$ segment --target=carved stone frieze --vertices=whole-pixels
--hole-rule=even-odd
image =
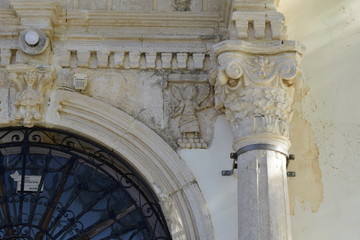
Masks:
[[[272,44],[267,44],[267,50],[262,51],[256,50],[255,46],[247,45],[243,45],[237,41],[230,41],[226,43],[221,43],[215,47],[215,52],[217,56],[218,66],[216,74],[216,79],[212,82],[215,87],[215,106],[220,109],[223,108],[227,117],[231,124],[235,136],[234,149],[238,149],[248,144],[257,143],[260,141],[264,143],[272,143],[277,142],[286,148],[290,147],[289,136],[289,126],[292,116],[292,106],[294,95],[294,85],[300,70],[301,50],[301,46],[294,42],[272,42]]]
[[[16,91],[16,94],[14,104],[14,118],[18,121],[22,121],[22,124],[26,127],[32,127],[36,121],[42,120],[44,110],[46,103],[46,96],[47,92],[51,87],[55,78],[55,69],[51,66],[36,66],[30,65],[18,64],[16,65],[10,65],[6,67],[8,73],[8,77]]]
[[[203,138],[198,113],[213,106],[212,89],[208,83],[198,83],[182,81],[178,82],[170,82],[168,87],[170,94],[169,106],[170,110],[170,117],[171,121],[175,121],[178,128],[179,135],[176,143],[182,148],[207,148],[208,145]]]
[[[186,11],[190,11],[190,0],[175,0],[174,2],[174,6],[176,11],[182,11],[180,12]]]
[[[172,118],[179,117],[179,129],[181,133],[181,137],[177,141],[178,145],[182,148],[207,148],[207,144],[201,137],[201,133],[200,126],[197,115],[197,112],[205,109],[209,107],[208,102],[204,101],[209,98],[210,92],[210,86],[203,87],[192,85],[186,85],[181,88],[177,86],[172,86],[171,91],[174,97],[174,102],[177,103],[173,108]]]

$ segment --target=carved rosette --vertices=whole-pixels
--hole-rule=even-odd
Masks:
[[[47,92],[51,87],[55,78],[55,69],[51,66],[37,66],[21,64],[17,64],[15,65],[10,65],[6,67],[8,72],[8,77],[16,91],[16,94],[14,104],[14,110],[13,115],[16,121],[21,121],[25,127],[33,127],[35,123],[43,118],[43,114],[46,103]]]
[[[289,126],[292,116],[292,106],[293,102],[295,81],[299,75],[302,46],[296,42],[290,41],[274,42],[263,44],[246,43],[238,41],[226,41],[214,47],[217,58],[218,65],[215,79],[213,83],[215,87],[215,103],[217,108],[223,108],[227,117],[230,122],[235,137],[234,148],[236,150],[249,144],[263,143],[280,145],[286,149],[290,147],[289,136]]]

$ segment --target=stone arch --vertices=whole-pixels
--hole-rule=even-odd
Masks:
[[[206,204],[195,178],[186,164],[172,148],[159,136],[152,130],[126,113],[104,102],[73,92],[61,90],[51,92],[50,102],[45,114],[43,125],[50,128],[57,128],[81,135],[108,147],[128,161],[148,182],[159,199],[171,233],[173,238],[181,240],[189,239],[210,240],[214,239],[213,230],[210,218]]]

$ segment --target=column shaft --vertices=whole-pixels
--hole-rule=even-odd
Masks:
[[[286,172],[286,156],[280,153],[270,150],[255,150],[244,153],[238,157],[238,195],[239,227],[238,240],[291,240],[291,235],[290,220],[288,198],[288,192]]]

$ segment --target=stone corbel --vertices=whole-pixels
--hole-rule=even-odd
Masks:
[[[228,40],[220,43],[214,46],[214,50],[217,57],[218,64],[216,80],[213,83],[215,87],[215,102],[216,108],[224,108],[226,116],[230,122],[235,137],[234,148],[236,150],[247,145],[258,143],[281,145],[286,149],[290,148],[289,135],[289,126],[292,116],[292,108],[294,93],[294,83],[301,69],[300,64],[303,48],[299,43],[292,41],[276,41],[265,43],[252,43],[241,41],[236,41]]]
[[[15,89],[16,93],[13,109],[13,115],[14,120],[19,121],[26,127],[33,127],[36,122],[42,120],[47,101],[47,94],[52,85],[56,75],[54,67],[50,66],[37,66],[21,64],[14,65],[8,65],[6,68],[8,72],[8,77],[12,85]]]

